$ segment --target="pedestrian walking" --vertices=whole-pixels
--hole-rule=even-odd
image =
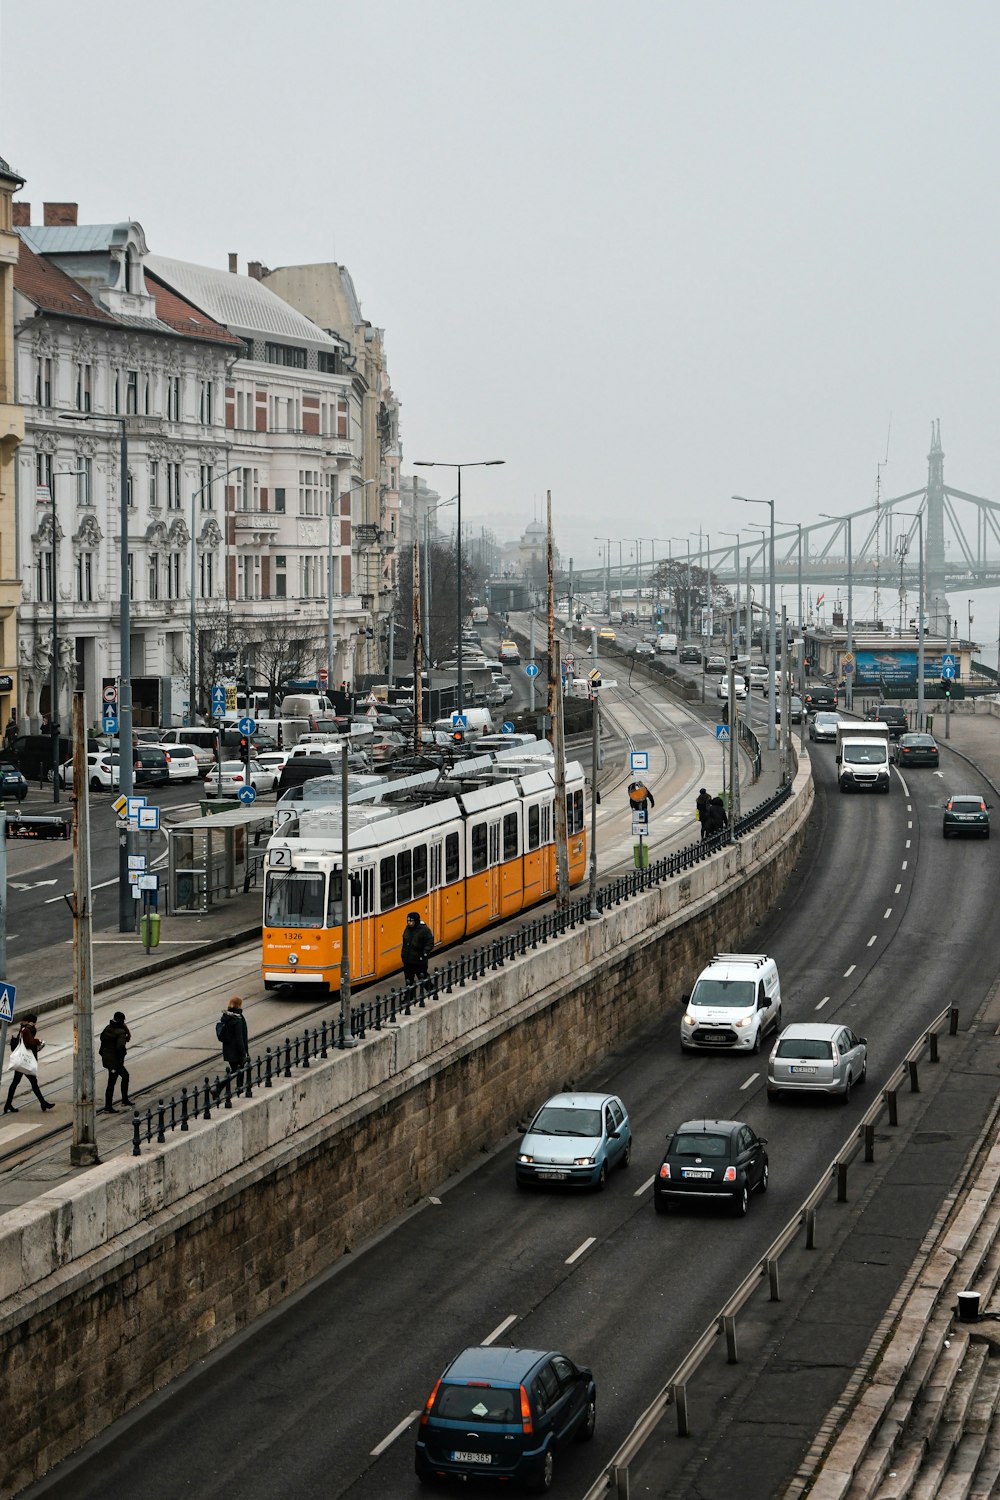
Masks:
[[[423,991],[433,993],[433,984],[428,975],[428,960],[434,946],[434,936],[428,925],[423,922],[419,912],[411,911],[407,916],[401,947],[401,957],[407,989],[411,995],[415,993],[418,980]]]
[[[722,833],[727,826],[729,821],[724,802],[721,797],[717,796],[711,799],[707,811],[707,825],[708,830],[707,837],[714,837]],[[706,825],[703,821],[703,827]]]
[[[701,826],[701,837],[703,841],[709,836],[708,831],[707,813],[711,802],[711,798],[706,788],[702,787],[696,799],[696,814]]]
[[[17,1112],[13,1099],[23,1077],[27,1077],[43,1112],[56,1107],[42,1096],[38,1081],[38,1054],[45,1043],[38,1037],[36,1027],[37,1015],[29,1012],[20,1022],[18,1032],[11,1039],[11,1065],[14,1070],[3,1113]]]
[[[237,1093],[242,1089],[244,1073],[249,1061],[249,1042],[247,1024],[242,1012],[243,1001],[241,997],[235,996],[229,1000],[227,1009],[222,1014],[216,1025],[216,1036],[222,1044],[222,1055],[228,1071],[234,1078]],[[214,1090],[217,1101],[223,1091],[220,1085]]]
[[[114,1014],[111,1020],[100,1033],[100,1059],[108,1074],[105,1098],[105,1113],[118,1113],[113,1104],[115,1084],[120,1080],[121,1104],[130,1108],[132,1103],[129,1094],[129,1074],[125,1066],[127,1044],[132,1039],[124,1013],[119,1011]]]

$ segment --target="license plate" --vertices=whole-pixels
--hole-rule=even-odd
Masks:
[[[456,1450],[451,1453],[451,1462],[477,1463],[487,1465],[491,1463],[492,1459],[492,1455],[481,1453]]]
[[[706,1179],[711,1179],[713,1174],[712,1169],[682,1168],[681,1174],[683,1178]]]
[[[793,1066],[788,1067],[791,1074],[816,1074],[817,1068],[813,1066]]]
[[[727,1041],[727,1037],[721,1034],[706,1033],[701,1039],[703,1043],[710,1045],[725,1045]]]
[[[541,1170],[536,1173],[538,1178],[546,1180],[566,1180],[570,1175],[567,1171],[549,1170]]]

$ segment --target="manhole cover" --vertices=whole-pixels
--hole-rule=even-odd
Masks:
[[[949,1141],[953,1138],[950,1133],[941,1131],[927,1131],[923,1132],[915,1132],[913,1138],[914,1143],[919,1144],[934,1144]]]

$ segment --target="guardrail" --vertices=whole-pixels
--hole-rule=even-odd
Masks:
[[[766,1280],[771,1302],[780,1301],[779,1258],[796,1240],[802,1227],[805,1231],[805,1249],[816,1248],[817,1208],[834,1184],[837,1202],[848,1202],[848,1175],[850,1163],[863,1151],[866,1164],[875,1161],[875,1126],[885,1111],[890,1127],[898,1124],[898,1090],[908,1079],[911,1093],[919,1093],[919,1061],[926,1048],[931,1064],[939,1062],[938,1036],[947,1024],[949,1036],[958,1034],[959,1008],[949,1005],[935,1019],[890,1076],[877,1099],[859,1123],[808,1197],[723,1307],[717,1313],[638,1421],[597,1481],[589,1488],[583,1500],[601,1500],[610,1493],[617,1500],[629,1500],[629,1469],[671,1405],[675,1408],[678,1437],[690,1435],[688,1386],[722,1334],[725,1339],[727,1364],[739,1363],[736,1317]]]
[[[733,841],[752,831],[790,798],[792,785],[788,784],[713,837],[685,846],[647,866],[616,878],[597,890],[593,907],[588,893],[578,896],[562,910],[546,912],[523,923],[513,931],[488,940],[435,968],[428,976],[423,990],[402,984],[350,1008],[349,1035],[357,1041],[425,1005],[501,969],[508,962],[524,956],[609,909],[713,857]],[[292,1077],[292,1068],[308,1068],[312,1060],[326,1058],[330,1050],[345,1048],[348,1031],[340,1017],[306,1030],[249,1061],[244,1071],[209,1078],[133,1115],[133,1155],[140,1155],[142,1142],[163,1144],[166,1130],[188,1130],[190,1119],[210,1119],[212,1099],[223,1099],[229,1109],[235,1096],[251,1097],[253,1087],[271,1088],[275,1077]]]

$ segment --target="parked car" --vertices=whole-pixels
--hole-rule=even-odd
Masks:
[[[0,800],[15,798],[18,803],[24,800],[29,789],[27,780],[15,766],[5,764],[0,766]]]
[[[766,1138],[758,1136],[747,1123],[729,1120],[696,1119],[684,1123],[668,1139],[663,1160],[654,1181],[654,1209],[663,1215],[669,1208],[685,1201],[726,1203],[738,1217],[746,1214],[750,1192],[767,1192],[769,1169]]]
[[[879,704],[865,714],[866,720],[873,722],[882,721],[888,725],[890,737],[895,740],[909,731],[908,717],[906,711],[902,706],[893,704]]]
[[[424,1484],[447,1478],[497,1480],[544,1491],[552,1487],[559,1450],[572,1440],[588,1441],[593,1437],[596,1419],[596,1388],[591,1371],[559,1352],[492,1346],[466,1348],[446,1368],[429,1394],[418,1424],[415,1452],[415,1473]]]
[[[291,755],[291,750],[276,750],[266,752],[258,756],[259,763],[267,770],[273,771],[280,778],[280,774]]]
[[[176,750],[181,749],[185,752],[183,759],[190,759],[189,752],[193,754],[200,776],[204,777],[216,762],[214,752],[202,743],[193,742],[160,742],[160,747],[164,749],[172,756]]]
[[[958,794],[950,797],[944,807],[943,836],[945,840],[953,834],[972,834],[989,839],[990,827],[989,804],[978,794]]]
[[[854,1085],[864,1083],[867,1071],[867,1042],[842,1024],[810,1023],[792,1024],[784,1028],[769,1056],[767,1078],[767,1098],[773,1103],[784,1093],[800,1092],[838,1096],[847,1104]]]
[[[939,767],[939,749],[932,735],[920,732],[902,734],[894,743],[892,749],[893,758],[897,765],[905,765],[914,766],[923,765]]]
[[[834,712],[819,711],[809,718],[809,738],[814,741],[835,741],[837,737],[837,729],[841,721],[840,715]]]
[[[133,780],[136,787],[144,785],[164,785],[170,780],[170,773],[166,750],[160,746],[137,744],[133,750]]]
[[[514,1166],[517,1187],[553,1182],[603,1189],[610,1169],[616,1166],[627,1167],[631,1156],[632,1138],[629,1120],[622,1100],[617,1096],[590,1092],[556,1094],[542,1105],[521,1141]]]
[[[203,768],[199,761],[199,756],[204,756],[205,752],[192,746],[173,745],[157,747],[164,750],[167,760],[169,781],[197,781],[203,773]],[[205,769],[213,763],[209,756]]]
[[[119,789],[119,756],[108,751],[88,751],[86,759],[87,763],[87,782],[91,791]],[[66,760],[60,767],[59,774],[61,784],[67,787],[73,784],[73,760]]]
[[[247,766],[242,760],[224,760],[218,769],[210,774],[205,783],[206,796],[236,798],[242,787],[251,784],[258,795],[275,790],[279,783],[280,773],[272,768],[266,767],[252,758]]]
[[[679,662],[689,664],[700,664],[702,659],[701,652],[698,647],[689,645],[681,647],[678,656]]]

